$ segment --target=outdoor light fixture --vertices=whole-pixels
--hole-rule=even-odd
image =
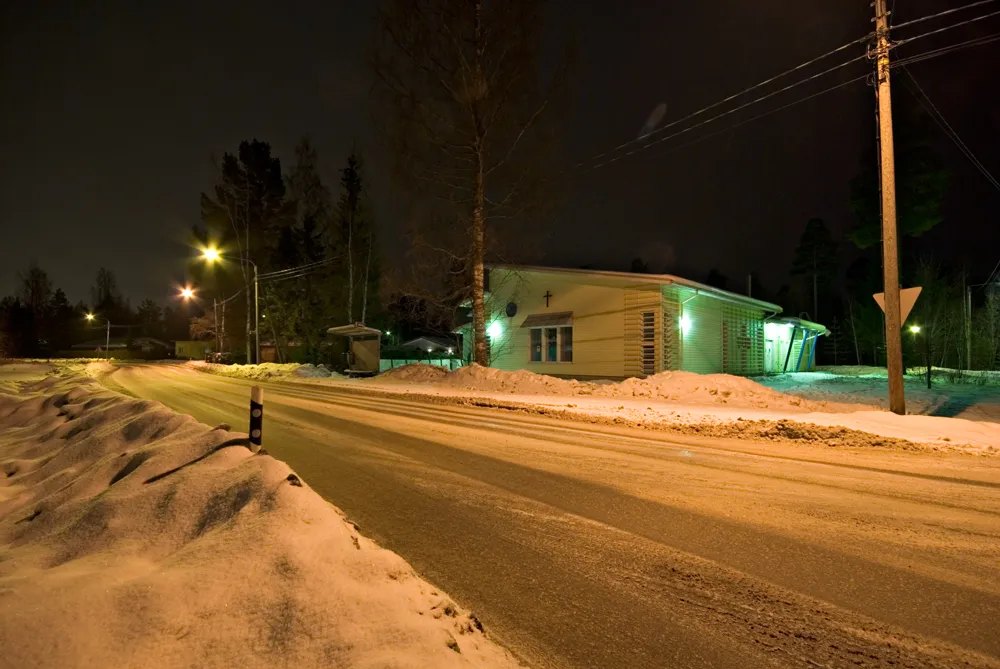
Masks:
[[[919,333],[921,329],[919,325],[911,325],[909,329],[911,333],[915,334]]]
[[[206,261],[210,262],[215,262],[221,259],[221,255],[217,248],[212,247],[208,247],[202,250],[202,256]]]
[[[685,334],[689,331],[691,324],[690,318],[686,315],[682,315],[680,318],[680,327],[683,334]]]
[[[502,335],[503,329],[502,325],[499,320],[494,320],[488,327],[486,333],[490,338],[495,339],[499,338]]]
[[[87,321],[93,321],[95,317],[93,313],[87,313],[85,316],[85,317]]]
[[[188,300],[192,299],[194,296],[194,290],[189,287],[185,287],[180,290],[180,295],[183,299]]]

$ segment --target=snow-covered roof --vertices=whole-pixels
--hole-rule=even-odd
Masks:
[[[754,306],[766,311],[780,313],[783,309],[778,305],[721,289],[674,275],[666,274],[654,274],[555,267],[504,264],[491,264],[488,268],[515,271],[546,273],[570,274],[585,277],[591,277],[609,279],[620,279],[646,283],[669,285],[673,284],[681,286],[728,301]]]
[[[366,326],[361,323],[354,323],[354,324],[332,327],[327,330],[327,334],[331,334],[336,335],[352,337],[366,337],[379,336],[382,334],[380,330]]]

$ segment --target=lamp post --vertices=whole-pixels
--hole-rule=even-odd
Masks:
[[[237,257],[221,254],[217,248],[209,247],[202,250],[202,257],[206,262],[211,263],[216,262],[222,259],[226,259],[249,263],[253,268],[254,298],[254,323],[255,345],[255,355],[254,362],[260,364],[259,310],[259,275],[257,265],[250,258]]]
[[[931,362],[929,336],[925,332],[924,339],[924,347],[926,371],[926,384],[928,389],[931,389],[932,385],[931,368]],[[914,339],[921,331],[921,327],[915,324],[910,326],[909,330],[914,335]]]
[[[111,323],[109,319],[105,318],[106,322],[106,338],[105,357],[106,361],[109,360],[110,332]],[[88,313],[85,317],[88,322],[94,321],[96,317],[93,313]]]

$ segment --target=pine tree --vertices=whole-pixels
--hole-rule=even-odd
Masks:
[[[362,174],[362,160],[355,150],[347,158],[347,165],[341,171],[340,194],[334,219],[337,246],[343,259],[342,270],[347,291],[346,300],[346,315],[349,322],[353,322],[356,312],[364,318],[367,310],[366,302],[369,283],[372,277],[372,266],[373,252],[376,241],[370,207],[366,194],[366,184]]]
[[[139,324],[143,335],[150,337],[163,337],[163,314],[160,306],[150,299],[146,299],[139,305],[136,315]]]
[[[275,267],[275,250],[283,228],[291,224],[292,218],[289,202],[285,199],[285,186],[279,159],[271,155],[271,146],[266,142],[255,139],[241,142],[236,155],[225,153],[218,167],[218,179],[211,196],[205,193],[201,195],[202,220],[208,236],[218,240],[227,252],[238,257],[245,291],[245,330],[247,359],[251,362],[251,317],[253,310],[252,263],[256,263],[262,272]]]
[[[791,275],[800,278],[807,284],[803,287],[812,293],[810,318],[817,322],[820,316],[818,307],[820,295],[829,293],[835,282],[838,269],[837,248],[824,221],[818,218],[813,218],[808,221],[794,254]]]
[[[919,237],[943,221],[943,207],[949,175],[940,156],[928,141],[930,133],[923,118],[918,116],[916,111],[907,109],[904,98],[894,108],[894,138],[895,144],[897,229],[900,237]],[[876,147],[872,144],[863,156],[863,171],[851,182],[849,204],[856,222],[855,227],[848,236],[859,248],[864,249],[877,245],[881,240],[881,209],[880,176]]]

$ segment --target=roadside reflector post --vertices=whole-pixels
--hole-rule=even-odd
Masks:
[[[263,401],[263,391],[261,387],[257,386],[253,386],[251,390],[249,430],[249,438],[251,446],[251,451],[255,452],[259,451],[262,444]]]

